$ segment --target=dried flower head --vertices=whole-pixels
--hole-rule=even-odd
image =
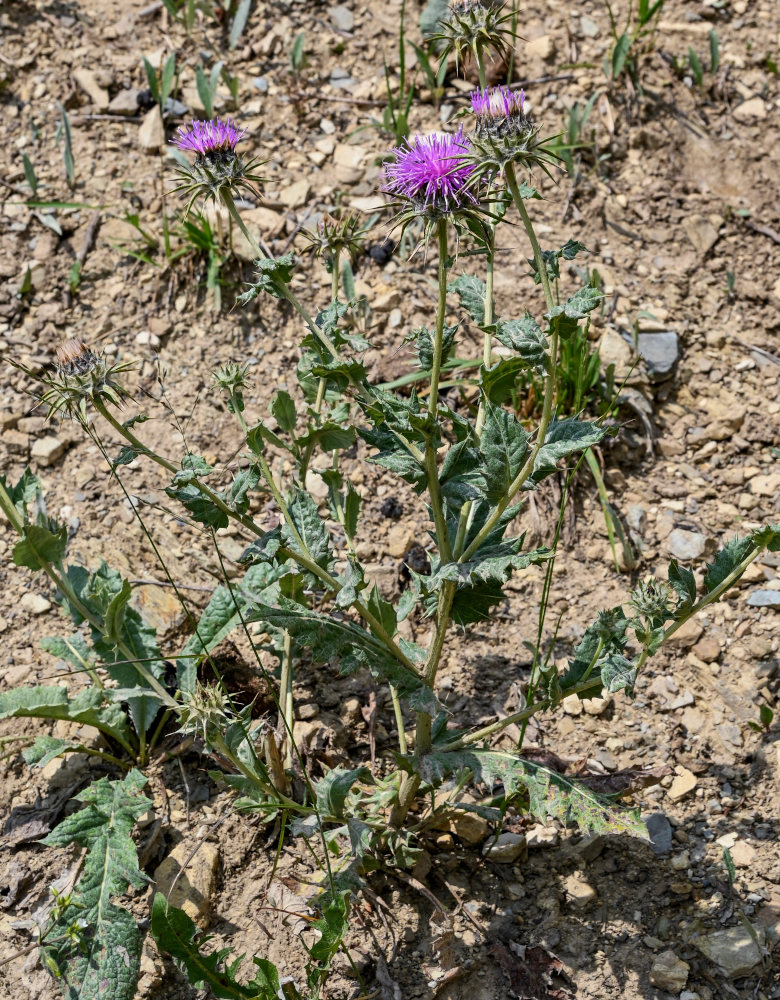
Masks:
[[[62,375],[86,375],[97,364],[98,359],[85,342],[76,338],[72,338],[57,346],[56,353],[58,369]]]
[[[513,12],[505,9],[504,0],[452,0],[446,14],[439,22],[439,31],[431,37],[431,41],[443,43],[440,55],[444,57],[450,53],[454,54],[456,66],[472,56],[480,66],[484,63],[484,52],[492,52],[497,59],[506,59],[514,43],[514,34],[511,24]]]
[[[539,140],[539,127],[526,115],[526,100],[523,90],[513,91],[505,85],[476,91],[471,94],[471,103],[475,118],[474,130],[469,137],[473,154],[474,173],[476,177],[489,177],[501,173],[510,162],[523,165],[530,171],[534,165],[539,166],[549,174],[549,166],[555,164],[559,158],[550,147],[555,137]]]
[[[315,230],[304,230],[302,234],[309,244],[308,248],[317,256],[323,258],[329,271],[335,258],[343,252],[347,252],[353,262],[363,249],[367,229],[356,216],[349,214],[337,217],[327,213],[318,221]]]
[[[11,361],[12,365],[43,384],[44,388],[38,399],[48,407],[47,420],[56,415],[70,417],[85,421],[87,402],[99,398],[118,407],[131,394],[116,380],[118,375],[132,368],[135,363],[131,361],[110,365],[103,354],[94,352],[80,339],[72,338],[59,345],[56,349],[57,362],[53,369],[41,373],[28,368],[19,362]]]
[[[261,184],[264,179],[254,172],[261,162],[255,158],[247,160],[235,150],[236,145],[246,134],[246,130],[241,129],[229,119],[225,122],[215,118],[208,122],[196,121],[188,127],[180,127],[175,138],[171,141],[179,150],[196,153],[195,162],[179,169],[180,183],[175,190],[185,192],[189,198],[185,214],[188,214],[196,198],[201,195],[207,200],[217,201],[225,193],[239,195],[243,186],[255,193],[255,186]]]

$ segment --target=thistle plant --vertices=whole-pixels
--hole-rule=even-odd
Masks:
[[[457,794],[468,784],[486,799],[479,807],[499,824],[509,803],[544,819],[551,815],[589,830],[643,832],[636,815],[522,755],[522,746],[498,750],[493,738],[541,713],[555,711],[565,697],[593,698],[620,691],[632,696],[647,661],[690,617],[725,594],[764,549],[780,550],[780,524],[729,542],[705,569],[702,596],[692,570],[670,562],[667,583],[647,579],[620,605],[604,610],[583,633],[564,670],[536,658],[521,709],[484,726],[450,717],[438,697],[438,676],[453,630],[494,619],[512,574],[532,566],[552,566],[557,547],[529,549],[514,527],[530,493],[605,437],[603,423],[556,412],[556,367],[560,345],[579,335],[602,294],[589,283],[561,300],[556,261],[585,251],[579,242],[543,251],[527,207],[540,193],[514,176],[517,162],[529,171],[553,166],[541,129],[527,118],[524,94],[483,88],[472,97],[470,129],[416,136],[392,152],[383,180],[400,227],[422,217],[426,243],[436,255],[438,299],[431,323],[412,332],[425,389],[403,396],[372,383],[361,357],[370,344],[349,322],[354,303],[342,299],[338,261],[358,237],[351,221],[324,222],[316,240],[332,276],[330,301],[305,306],[291,288],[297,264],[292,253],[273,260],[256,245],[255,280],[239,300],[246,305],[263,294],[288,301],[303,325],[296,395],[279,390],[270,402],[270,416],[248,413],[244,394],[249,368],[236,361],[213,372],[212,383],[234,417],[242,468],[227,484],[200,455],[162,455],[143,441],[140,412],[121,422],[115,411],[131,398],[114,370],[82,343],[65,346],[56,376],[48,377],[41,395],[51,414],[73,415],[107,455],[99,429],[106,421],[125,444],[110,466],[121,483],[122,464],[138,459],[155,463],[166,476],[165,494],[210,533],[232,523],[245,541],[243,576],[218,587],[182,649],[166,655],[176,666],[176,686],[165,685],[163,653],[129,604],[129,584],[104,567],[92,574],[66,564],[67,534],[42,511],[40,486],[29,475],[13,488],[0,479],[0,506],[21,538],[13,552],[17,563],[50,575],[76,625],[90,632],[70,642],[84,662],[119,671],[120,694],[99,688],[87,722],[111,737],[117,761],[141,747],[140,763],[167,722],[199,738],[244,810],[293,819],[292,832],[306,837],[327,874],[320,942],[310,948],[309,996],[316,996],[346,927],[349,896],[378,863],[412,867],[429,830],[457,805]],[[389,692],[397,745],[374,772],[363,764],[316,773],[294,747],[293,649],[335,675],[366,671]],[[419,498],[429,518],[428,564],[409,571],[410,585],[397,600],[372,581],[359,556],[362,496],[351,482],[343,454],[353,448],[363,462],[400,477]],[[202,685],[196,667],[226,635],[255,624],[275,638],[280,660],[278,681],[268,676],[280,714],[276,730],[232,706],[226,689]],[[245,134],[232,123],[215,121],[181,130],[176,143],[196,156],[181,188],[191,203],[199,194],[222,202],[252,245],[232,195],[254,177],[234,147]],[[514,206],[530,246],[530,291],[540,287],[543,299],[506,318],[496,317],[493,290],[496,239]],[[151,924],[159,942],[208,981],[216,995],[243,996],[222,951],[203,955],[190,920],[157,897]],[[455,309],[484,333],[477,412],[464,414],[440,392],[442,368],[455,347],[459,327],[446,322]],[[523,423],[506,405],[519,379],[531,370],[545,385],[538,423]],[[40,690],[24,699],[0,698],[0,715],[43,714]],[[269,529],[251,516],[250,497],[261,494],[274,508],[279,522]],[[311,495],[311,459],[318,450],[327,456],[319,472],[328,492],[325,505]],[[485,272],[452,276],[456,244]],[[460,15],[499,16],[497,4],[454,4]],[[424,635],[420,643],[406,638],[400,624],[412,615]],[[258,959],[267,989],[250,995],[272,998],[274,978]],[[120,698],[132,703],[134,732],[121,717]],[[536,646],[540,646],[550,594],[547,584]],[[73,698],[57,717],[77,719]],[[37,747],[35,760],[63,749]]]

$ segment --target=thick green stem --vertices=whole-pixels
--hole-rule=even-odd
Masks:
[[[495,245],[495,227],[490,227],[490,241],[487,252],[483,326],[488,327],[493,323],[494,311],[494,267]],[[456,560],[462,553],[471,519],[473,515],[474,505],[472,501],[468,501],[461,509],[453,553]],[[486,416],[486,401],[484,395],[480,399],[475,427],[475,435],[478,443],[480,440]],[[485,369],[489,368],[491,360],[492,337],[489,331],[485,330],[483,338],[483,357],[482,362]]]
[[[440,220],[437,225],[439,252],[439,291],[428,412],[432,424],[436,420],[438,413],[438,386],[442,360],[447,298],[447,233],[445,220]],[[426,475],[441,562],[445,564],[452,562],[452,554],[439,481],[439,472],[433,435],[426,440],[425,459]],[[444,583],[439,595],[436,619],[436,630],[427,654],[423,682],[429,687],[433,687],[450,619],[451,609],[455,591],[455,584],[448,581]],[[416,721],[415,752],[418,758],[428,752],[431,744],[431,716],[426,712],[418,712]]]
[[[406,756],[408,748],[402,711],[402,708],[396,687],[392,684],[389,684],[389,688],[391,697],[398,734],[399,748],[401,754]]]
[[[428,406],[428,412],[432,419],[436,417],[438,406],[438,388],[441,370],[443,347],[443,336],[446,314],[447,274],[447,258],[448,252],[446,220],[442,219],[437,222],[437,231],[439,258],[438,275],[438,299],[435,334]]]
[[[468,560],[497,525],[504,512],[514,499],[533,470],[538,453],[544,443],[548,428],[552,418],[556,386],[556,377],[559,334],[558,322],[555,318],[552,322],[548,368],[542,414],[535,443],[528,458],[503,497],[478,533],[460,557],[461,562]],[[533,250],[534,256],[541,279],[548,310],[554,308],[554,300],[541,250],[531,222],[518,189],[512,165],[506,167],[507,184],[520,213]]]
[[[507,185],[517,208],[532,247],[534,259],[538,270],[548,310],[553,309],[555,302],[547,270],[538,240],[518,187],[513,164],[509,163],[506,167],[505,173]]]
[[[285,768],[292,767],[292,754],[293,710],[292,679],[292,640],[289,632],[285,631],[283,637],[283,651],[281,665],[279,705],[280,703],[280,723],[284,728],[286,735]]]
[[[332,342],[317,325],[288,286],[279,281],[275,286],[278,293],[289,302],[302,318],[311,332],[323,345],[334,358],[339,358],[338,350]],[[220,195],[231,217],[238,226],[258,259],[266,259],[266,256],[246,227],[236,207],[229,189],[222,189]]]

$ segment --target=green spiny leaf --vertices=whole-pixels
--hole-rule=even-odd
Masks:
[[[131,733],[124,713],[118,704],[104,704],[104,693],[96,687],[86,687],[71,699],[66,688],[52,686],[19,687],[0,693],[0,718],[42,718],[68,721],[97,728],[113,737],[127,747],[131,741]]]
[[[576,781],[518,755],[504,752],[479,749],[466,749],[450,752],[434,752],[423,757],[419,765],[423,780],[437,785],[447,776],[469,767],[475,780],[491,788],[499,781],[504,787],[504,796],[508,799],[523,791],[527,792],[531,814],[541,822],[548,822],[548,816],[559,820],[565,825],[575,821],[583,832],[606,833],[627,833],[647,839],[647,833],[643,823],[631,812],[617,808],[612,801],[591,791]]]
[[[484,496],[490,503],[496,503],[507,495],[509,487],[521,469],[528,451],[529,434],[512,414],[500,407],[488,402],[486,406],[485,419],[480,445],[483,460],[479,471],[484,483]]]
[[[635,663],[621,654],[613,653],[600,662],[601,678],[604,686],[608,691],[613,693],[624,689],[630,697],[633,693],[636,680],[637,672]]]
[[[280,992],[279,978],[275,966],[266,960],[254,959],[257,970],[256,979],[243,986],[235,977],[242,958],[237,959],[228,965],[227,960],[231,953],[230,949],[218,949],[207,954],[201,950],[209,939],[201,937],[198,927],[184,911],[169,905],[162,893],[157,893],[153,901],[151,923],[152,934],[160,949],[183,963],[190,983],[197,989],[207,988],[213,995],[221,1000],[277,1000]]]
[[[350,770],[337,767],[328,772],[325,777],[314,783],[318,810],[323,816],[342,818],[347,796],[355,783],[359,781],[371,783],[372,778],[370,769],[366,766]]]
[[[729,541],[725,545],[716,555],[712,563],[707,565],[704,582],[706,590],[709,594],[724,581],[750,553],[755,546],[752,536],[748,536],[741,538],[735,537]]]
[[[544,443],[537,454],[533,473],[530,478],[534,483],[538,483],[555,471],[559,460],[599,443],[606,434],[606,430],[595,423],[582,421],[575,417],[551,422],[548,428]]]
[[[457,293],[461,305],[469,314],[478,327],[484,323],[484,307],[486,291],[485,283],[479,278],[467,274],[463,274],[447,284],[447,291]]]
[[[296,553],[308,555],[320,566],[327,569],[331,561],[330,544],[330,537],[325,521],[320,517],[316,503],[308,493],[297,489],[288,505],[292,525],[285,524],[282,528],[282,538],[285,544]],[[292,530],[293,526],[304,545],[303,549]]]
[[[691,606],[695,603],[697,591],[695,578],[693,572],[688,568],[680,567],[676,559],[670,559],[668,573],[668,580],[670,585],[679,596],[680,600],[678,611]]]
[[[564,303],[554,307],[545,314],[550,321],[559,316],[564,316],[571,319],[578,319],[583,318],[591,311],[599,305],[604,296],[600,290],[588,285],[580,289]]]
[[[41,570],[44,564],[57,564],[64,558],[67,546],[67,526],[54,526],[54,531],[50,527],[37,524],[25,524],[21,536],[14,546],[12,553],[13,560],[16,565],[25,567],[33,571]]]
[[[68,817],[41,842],[51,846],[64,846],[73,842],[86,849],[83,871],[70,903],[60,913],[41,948],[62,974],[68,1000],[90,1000],[94,997],[109,997],[113,1000],[132,1000],[135,996],[140,963],[142,939],[132,914],[114,903],[112,898],[124,893],[129,885],[144,889],[149,879],[139,870],[136,848],[131,833],[136,819],[153,804],[141,792],[148,779],[135,769],[120,781],[99,780],[76,796],[85,806]],[[81,931],[76,942],[68,932],[76,922]]]
[[[547,361],[548,342],[543,332],[531,315],[527,312],[521,320],[497,321],[491,329],[494,336],[505,346],[517,352],[527,366],[544,371]]]
[[[284,431],[290,432],[294,431],[297,421],[295,404],[289,393],[285,390],[279,390],[273,400],[271,406],[271,411],[279,426]]]

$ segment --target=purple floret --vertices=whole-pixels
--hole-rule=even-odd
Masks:
[[[243,129],[239,129],[229,118],[225,123],[216,118],[210,121],[194,121],[189,129],[183,126],[179,128],[176,136],[172,141],[179,149],[192,151],[201,156],[216,152],[234,151],[236,145],[247,132]]]
[[[477,202],[472,193],[465,187],[474,169],[474,165],[464,161],[470,150],[469,145],[461,130],[454,134],[434,133],[426,136],[416,135],[405,146],[397,147],[393,152],[395,160],[386,165],[385,172],[387,183],[384,189],[391,194],[422,203],[424,207],[431,207],[451,211],[459,207],[465,198],[472,203]]]
[[[523,114],[525,98],[523,89],[516,92],[505,86],[498,86],[481,91],[476,91],[471,94],[471,102],[474,113],[479,117],[498,118],[502,117],[507,118],[515,114]]]

